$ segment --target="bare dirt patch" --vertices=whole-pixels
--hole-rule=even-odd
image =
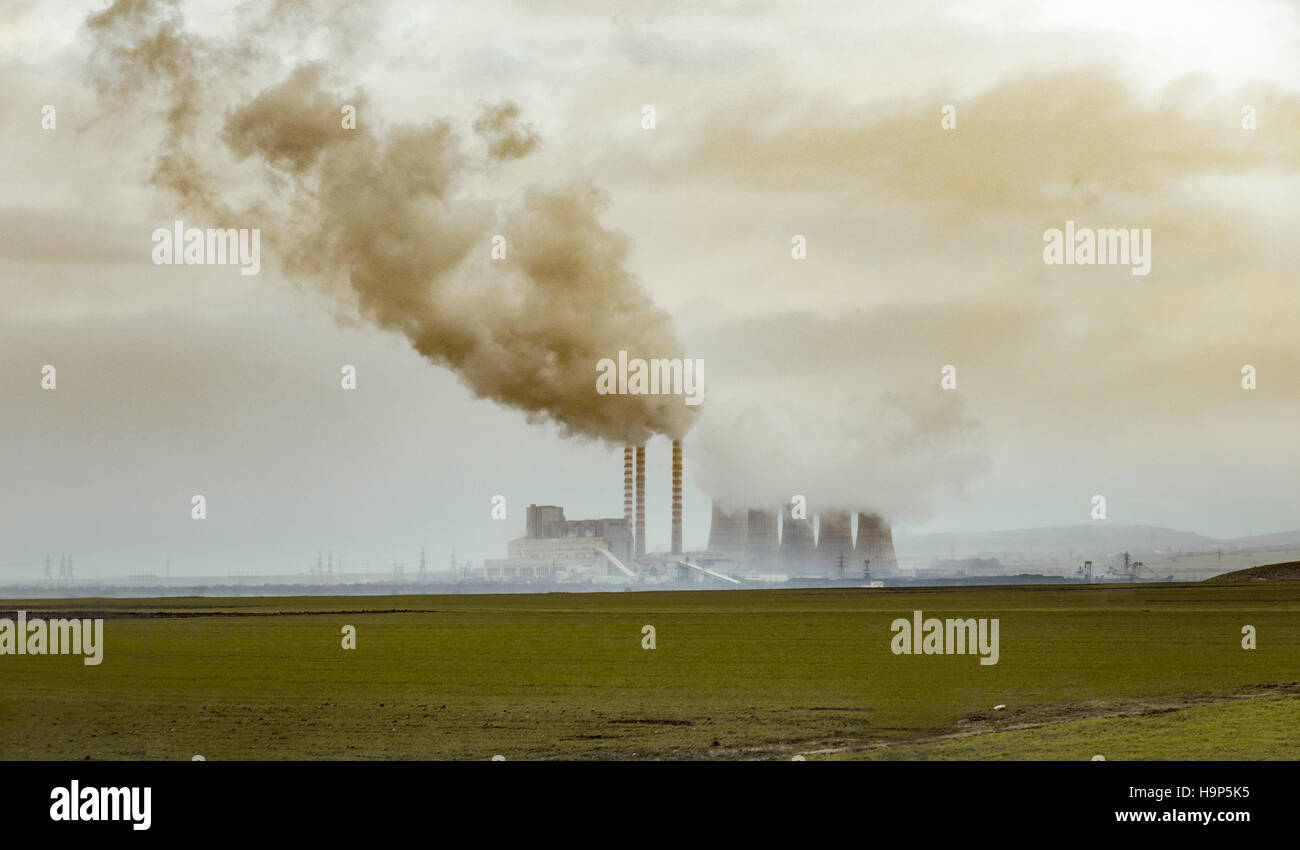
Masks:
[[[866,741],[845,745],[802,751],[800,755],[821,755],[925,744],[1001,732],[1040,728],[1083,720],[1149,716],[1174,712],[1195,706],[1271,696],[1300,695],[1300,682],[1255,685],[1231,694],[1210,694],[1160,698],[1081,702],[1073,704],[1011,708],[995,712],[991,710],[969,714],[939,733],[910,739]]]

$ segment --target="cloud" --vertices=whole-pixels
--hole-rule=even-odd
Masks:
[[[722,106],[702,103],[680,120],[698,129],[681,135],[688,140],[662,157],[660,167],[681,179],[707,178],[749,182],[759,175],[771,185],[817,189],[849,187],[908,200],[950,204],[963,213],[1054,210],[1093,202],[1096,198],[1143,197],[1173,188],[1180,180],[1207,175],[1294,172],[1300,168],[1300,97],[1259,83],[1231,96],[1211,95],[1207,79],[1189,75],[1149,97],[1127,84],[1113,66],[1089,65],[1023,72],[1002,78],[972,97],[954,102],[944,94],[853,103],[771,87],[751,89]],[[1268,132],[1244,131],[1241,126],[1241,107],[1253,103]],[[948,103],[956,107],[956,130],[942,130],[940,109]]]

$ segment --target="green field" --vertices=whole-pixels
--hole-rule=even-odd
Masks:
[[[1091,759],[1300,759],[1300,581],[1221,585],[1152,585],[224,599],[0,601],[0,617],[92,611],[105,617],[104,663],[86,667],[77,656],[0,656],[0,759],[365,759],[651,759],[836,758]],[[890,623],[918,608],[935,617],[999,618],[1000,663],[981,667],[977,655],[893,655]],[[1241,649],[1242,625],[1257,627],[1258,649]],[[357,649],[341,649],[341,626],[357,627]],[[641,629],[655,626],[657,649],[643,650]]]

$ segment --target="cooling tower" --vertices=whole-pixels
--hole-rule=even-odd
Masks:
[[[715,500],[712,506],[712,517],[709,538],[708,551],[723,554],[738,561],[743,560],[745,554],[748,514],[743,511],[728,513],[722,510]]]
[[[646,554],[645,529],[645,445],[638,445],[635,450],[635,484],[636,488],[635,509],[635,545],[636,557],[641,558]]]
[[[812,523],[807,519],[792,519],[792,507],[787,504],[784,508],[780,547],[782,570],[790,575],[810,575],[815,573],[814,554],[814,537]]]
[[[671,555],[682,555],[682,444],[680,440],[673,440],[672,445],[672,492],[671,515],[672,519],[671,534]]]
[[[860,567],[862,560],[870,560],[869,569],[874,574],[883,574],[897,571],[898,567],[893,545],[891,527],[877,514],[858,514],[858,531],[856,549],[856,559]]]
[[[854,552],[850,512],[837,510],[821,512],[818,517],[819,531],[817,541],[817,559],[824,575],[834,578],[846,577],[861,572],[854,569]]]
[[[747,529],[745,551],[745,567],[752,572],[770,572],[778,567],[780,545],[778,533],[777,515],[775,511],[749,510],[747,516]]]

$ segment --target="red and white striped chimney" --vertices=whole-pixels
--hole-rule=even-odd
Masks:
[[[638,445],[635,452],[636,464],[636,471],[635,475],[636,487],[635,514],[635,535],[636,555],[639,559],[646,554],[645,530],[645,445]]]
[[[634,475],[633,471],[634,447],[629,445],[624,448],[624,518],[630,532],[633,528],[634,516]]]
[[[671,539],[671,554],[676,555],[682,554],[682,440],[672,440],[672,495],[671,514],[672,518]]]

